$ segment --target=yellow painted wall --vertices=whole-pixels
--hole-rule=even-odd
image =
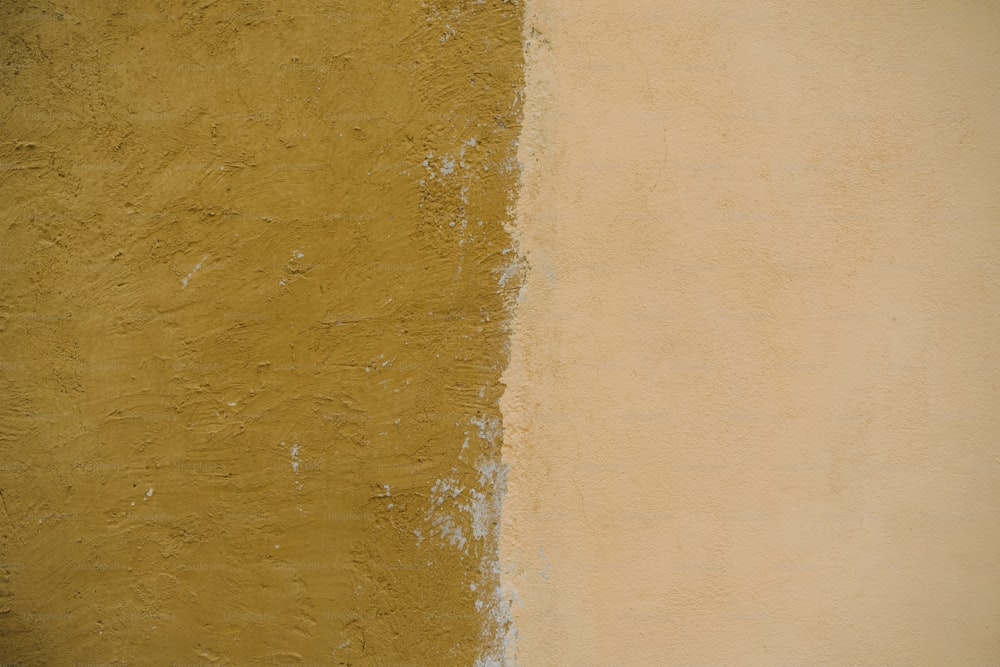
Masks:
[[[0,3],[0,612],[0,662],[30,665],[471,665],[494,654],[504,615],[498,611],[496,553],[500,373],[505,364],[507,304],[515,284],[506,226],[516,181],[512,158],[520,121],[521,19],[519,8],[504,2],[245,1],[11,2]]]

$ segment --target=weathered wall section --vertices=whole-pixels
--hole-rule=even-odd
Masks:
[[[507,581],[515,591],[520,665],[990,665],[1000,663],[1000,523],[1000,459],[997,454],[1000,285],[1000,12],[994,2],[531,0],[525,22],[529,47],[518,237],[531,266],[516,324],[504,405],[505,455],[511,466],[502,540]]]
[[[500,372],[505,363],[506,296],[513,287],[505,226],[516,176],[511,159],[520,121],[521,21],[518,7],[505,2],[226,2],[4,3],[0,9],[0,169],[2,301],[0,308],[0,510],[0,653],[6,661],[29,664],[472,664],[487,657],[502,628],[494,619]]]

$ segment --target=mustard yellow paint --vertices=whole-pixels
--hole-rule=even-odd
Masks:
[[[499,376],[506,359],[507,308],[516,279],[506,226],[517,177],[513,155],[520,117],[522,15],[508,2],[224,2],[6,3],[0,9],[0,165],[2,304],[0,312],[0,522],[0,656],[16,664],[469,665],[493,655],[505,627],[497,593],[495,522],[500,489]]]

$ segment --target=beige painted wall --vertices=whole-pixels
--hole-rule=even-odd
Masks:
[[[505,406],[505,457],[511,467],[502,538],[507,584],[516,593],[517,665],[984,665],[1000,663],[1000,458],[997,445],[1000,157],[1000,6],[986,2],[796,2],[531,0],[526,21],[530,64],[521,158],[525,165],[518,234],[531,267],[516,324]]]

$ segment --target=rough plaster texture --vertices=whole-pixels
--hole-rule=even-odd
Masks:
[[[516,322],[505,409],[505,460],[511,465],[502,541],[506,583],[516,595],[517,659],[521,665],[989,665],[1000,663],[1000,458],[997,451],[1000,287],[1000,9],[990,2],[784,2],[531,0],[525,19],[528,65],[518,236],[531,267]]]
[[[240,1],[9,2],[0,8],[0,662],[33,665],[466,665],[493,660],[505,625],[497,593],[496,524],[500,489],[499,376],[505,363],[508,301],[517,284],[506,226],[516,181],[514,144],[519,128],[522,61],[520,9],[509,2]]]

